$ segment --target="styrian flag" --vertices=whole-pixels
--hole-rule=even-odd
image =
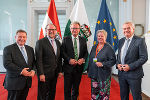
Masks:
[[[85,23],[89,28],[89,23],[87,15],[84,4],[83,0],[77,0],[75,5],[72,11],[66,26],[64,34],[64,37],[67,36],[71,35],[70,28],[70,26],[71,22],[78,21],[81,25],[82,27]],[[93,44],[93,39],[92,35],[87,38],[85,37],[87,39],[87,43],[88,51],[89,53],[91,49]],[[84,70],[85,69],[87,68],[87,63],[86,62]],[[82,30],[80,33],[82,34]]]
[[[63,38],[61,36],[61,32],[59,23],[57,14],[54,0],[51,0],[50,3],[50,4],[47,11],[46,15],[41,28],[39,39],[43,38],[46,34],[46,30],[45,29],[47,24],[53,23],[57,28],[57,31],[60,37]]]

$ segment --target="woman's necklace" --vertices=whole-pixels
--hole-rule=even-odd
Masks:
[[[96,50],[95,59],[98,53],[103,47],[105,45],[102,45],[98,44]]]
[[[99,44],[97,50],[98,51],[100,51],[102,49],[104,45],[103,44]]]

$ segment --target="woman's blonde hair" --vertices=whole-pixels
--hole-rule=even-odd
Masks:
[[[98,33],[103,33],[106,39],[107,39],[107,32],[103,29],[101,30],[97,30],[96,35],[97,37]]]

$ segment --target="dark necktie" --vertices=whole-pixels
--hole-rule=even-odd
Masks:
[[[125,45],[122,56],[121,59],[122,57],[122,64],[125,64],[124,60],[127,52],[130,39],[128,39]]]
[[[75,60],[78,60],[78,56],[77,43],[77,38],[74,38],[74,50],[75,56]]]

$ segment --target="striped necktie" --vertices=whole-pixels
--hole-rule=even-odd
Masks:
[[[21,48],[20,46],[21,52],[27,64],[28,61],[28,58],[26,53],[25,52],[25,48],[22,46]]]
[[[56,48],[54,44],[54,41],[56,40],[52,39],[51,41],[53,49],[54,49],[54,50],[56,56]]]

